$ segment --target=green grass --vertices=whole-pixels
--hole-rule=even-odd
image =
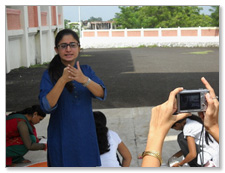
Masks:
[[[195,52],[184,53],[187,54],[200,55],[205,55],[211,52],[215,52],[211,50],[206,50],[208,51]]]
[[[90,57],[94,55],[86,54],[81,54],[80,57]]]
[[[43,67],[47,67],[49,63],[50,62],[46,62],[42,64],[39,64],[31,65],[30,68],[36,68]]]

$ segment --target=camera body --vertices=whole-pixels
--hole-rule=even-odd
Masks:
[[[197,89],[195,90],[184,90],[177,94],[177,111],[178,113],[193,112],[201,112],[206,111],[207,107],[207,102],[205,96],[206,93],[209,93],[209,90],[205,89]]]

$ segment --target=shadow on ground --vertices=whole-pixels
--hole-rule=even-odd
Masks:
[[[135,71],[134,57],[136,63],[138,63],[138,59],[143,53],[146,58],[140,62],[145,65],[143,68],[148,68],[148,61],[144,62],[144,61],[153,57],[150,54],[154,48],[144,49],[123,49],[91,50],[87,50],[81,53],[79,58],[80,64],[89,64],[95,72],[104,82],[108,91],[107,101],[103,102],[97,100],[93,100],[93,109],[116,108],[125,108],[134,107],[153,106],[159,104],[165,101],[168,97],[169,92],[175,88],[181,86],[187,89],[205,88],[201,82],[200,79],[203,75],[213,86],[218,96],[219,94],[219,72],[208,72],[207,68],[201,72],[191,72],[191,63],[196,64],[196,62],[190,62],[190,72],[172,72],[172,70],[168,72],[145,72],[143,73]],[[31,68],[21,68],[12,70],[10,73],[6,74],[6,111],[10,111],[19,110],[31,105],[39,103],[38,98],[40,81],[43,73],[47,66]],[[182,66],[181,62],[173,59],[172,65],[177,66]],[[162,47],[158,53],[164,52],[169,50],[174,52],[180,49],[163,49]],[[157,58],[158,64],[160,64],[167,63],[159,58]],[[135,57],[133,52],[139,52],[139,57]],[[168,58],[166,61],[170,62],[170,53],[168,53]],[[164,67],[169,69],[171,64],[167,65],[165,64]],[[203,62],[203,64],[208,67],[208,61]],[[198,61],[201,63],[202,59],[206,57],[200,57]],[[218,59],[220,58],[216,57],[214,58]]]

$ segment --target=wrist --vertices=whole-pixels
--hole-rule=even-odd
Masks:
[[[218,133],[219,131],[219,126],[220,125],[216,124],[210,127],[206,127],[206,131],[211,134]]]
[[[58,81],[62,83],[64,86],[68,81],[62,77],[60,77]]]
[[[86,77],[86,78],[82,84],[84,87],[87,87],[91,81],[92,80],[88,77]]]
[[[217,124],[212,125],[214,126],[209,127],[205,128],[210,131],[210,130],[213,131],[219,129],[219,125]]]
[[[179,167],[182,167],[183,165],[180,161],[178,164]]]
[[[144,151],[142,154],[142,156],[143,160],[145,156],[151,156],[157,159],[158,159],[159,163],[160,161],[160,167],[162,164],[162,160],[161,153],[160,153],[156,151]]]
[[[147,141],[146,150],[147,151],[156,151],[160,153],[161,153],[164,140],[164,137],[160,134],[153,132],[149,132]]]
[[[89,78],[86,76],[84,76],[82,82],[81,82],[83,85],[87,82]]]

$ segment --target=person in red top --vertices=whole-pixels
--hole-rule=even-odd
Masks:
[[[37,137],[36,128],[35,130],[34,124],[36,124],[43,120],[46,115],[41,109],[39,105],[33,105],[33,106],[17,112],[14,112],[6,116],[6,166],[15,166],[15,163],[28,162],[30,161],[24,159],[23,156],[30,150],[46,150],[48,145],[44,144],[38,144],[39,140]]]

